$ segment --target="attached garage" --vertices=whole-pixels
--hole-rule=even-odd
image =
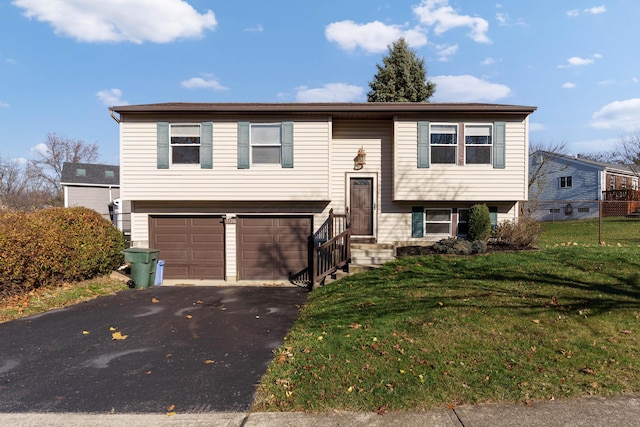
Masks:
[[[286,280],[293,274],[300,272],[308,266],[308,239],[312,231],[312,218],[296,216],[257,216],[253,217],[239,217],[237,222],[238,254],[238,275],[240,280]]]
[[[214,279],[225,280],[225,266],[224,225],[221,217],[209,216],[157,216],[150,218],[150,247],[160,250],[160,259],[165,261],[163,276],[167,279]]]

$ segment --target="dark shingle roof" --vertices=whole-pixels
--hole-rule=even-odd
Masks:
[[[114,186],[119,186],[119,166],[99,164],[75,163],[64,162],[61,180],[61,184],[73,185]]]

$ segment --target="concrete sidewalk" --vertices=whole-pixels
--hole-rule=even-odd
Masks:
[[[605,427],[616,426],[640,426],[640,398],[636,396],[619,396],[611,398],[586,398],[535,402],[529,406],[518,404],[496,404],[460,406],[452,410],[444,409],[421,412],[388,412],[383,415],[372,413],[335,412],[316,414],[290,413],[223,413],[177,414],[171,417],[164,414],[77,414],[73,413],[53,414],[14,414],[0,413],[0,424],[16,426],[44,426],[61,427],[90,425],[94,427],[111,426],[217,426],[240,427],[290,427],[320,426],[327,427],[350,426],[383,426],[484,427],[573,426]]]

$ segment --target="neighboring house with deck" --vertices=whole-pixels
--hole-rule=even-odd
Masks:
[[[622,202],[638,201],[638,177],[629,166],[600,162],[578,157],[538,150],[529,156],[529,166],[531,185],[529,191],[530,209],[534,218],[543,221],[593,218],[599,216],[599,201],[611,202],[615,201]],[[639,204],[625,203],[624,214],[629,214],[637,208]],[[608,204],[617,212],[621,207]]]
[[[469,208],[478,203],[487,203],[494,222],[518,217],[519,202],[528,198],[528,117],[537,108],[516,105],[437,103],[169,103],[119,106],[109,109],[120,127],[121,177],[121,199],[131,202],[131,246],[158,248],[164,264],[164,278],[275,281],[301,277],[314,281],[326,274],[325,263],[341,266],[366,252],[381,248],[392,251],[398,245],[414,245],[466,234]],[[365,263],[383,261],[383,257],[371,256]]]

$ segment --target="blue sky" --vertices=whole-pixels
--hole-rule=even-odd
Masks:
[[[635,46],[640,38],[640,3],[636,0],[537,0],[466,1],[458,0],[314,0],[0,0],[0,159],[30,159],[49,133],[99,144],[102,163],[118,164],[118,126],[109,115],[108,106],[169,102],[365,102],[370,82],[390,43],[402,36],[426,63],[429,78],[438,85],[432,102],[483,102],[538,106],[531,118],[531,142],[566,143],[571,154],[607,151],[624,135],[640,128],[640,57]]]

